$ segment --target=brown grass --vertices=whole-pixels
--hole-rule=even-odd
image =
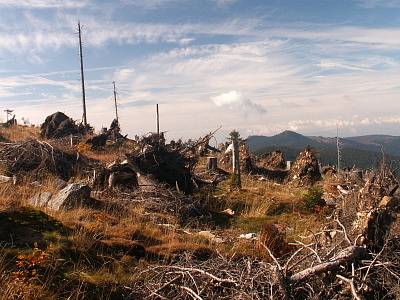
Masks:
[[[18,125],[19,126],[14,126],[7,128],[0,128],[0,135],[10,141],[21,141],[29,139],[38,139],[40,135],[40,131],[39,128],[35,127],[30,127]]]

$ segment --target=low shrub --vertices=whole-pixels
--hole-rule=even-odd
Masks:
[[[321,188],[316,186],[309,188],[308,192],[303,196],[303,200],[304,208],[309,211],[313,211],[319,207],[324,206],[325,202],[322,197],[323,196],[323,192]]]

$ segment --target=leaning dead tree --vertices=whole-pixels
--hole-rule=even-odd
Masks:
[[[240,156],[239,141],[240,137],[239,132],[235,131],[230,132],[230,137],[232,144],[232,160],[233,172],[232,183],[235,187],[240,188],[241,188],[241,175],[240,160]]]

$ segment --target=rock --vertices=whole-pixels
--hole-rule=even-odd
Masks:
[[[93,206],[94,202],[90,196],[91,190],[89,186],[81,184],[77,184],[73,183],[75,184],[70,184],[59,192],[57,195],[55,195],[48,201],[47,206],[52,209],[57,210],[68,210],[83,206]]]
[[[252,239],[256,239],[257,235],[256,233],[250,233],[246,234],[241,234],[239,237],[239,238],[244,239],[250,240]]]
[[[201,231],[197,234],[207,239],[213,243],[220,244],[224,242],[223,239],[217,237],[209,231]]]
[[[69,136],[72,134],[84,134],[86,130],[83,126],[77,124],[70,118],[61,112],[56,112],[46,118],[45,122],[41,126],[41,136],[48,139],[55,138],[61,138]]]
[[[55,183],[56,189],[59,190],[64,189],[68,184],[67,182],[59,178],[56,178]]]
[[[12,181],[13,179],[13,177],[11,177],[0,175],[0,183],[8,183]]]
[[[198,235],[210,240],[214,238],[216,238],[214,237],[216,236],[209,231],[200,231],[199,233],[198,231]]]
[[[235,211],[231,210],[233,209],[227,208],[229,209],[225,209],[225,210],[221,212],[229,216],[234,216],[235,215]]]
[[[48,203],[50,200],[53,194],[50,192],[43,192],[36,195],[30,199],[28,200],[28,204],[32,206],[37,207],[43,208],[47,207]]]

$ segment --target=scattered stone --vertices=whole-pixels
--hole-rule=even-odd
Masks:
[[[56,178],[55,181],[55,185],[57,190],[60,190],[65,188],[68,184],[67,182],[59,178]]]
[[[31,206],[43,208],[47,207],[50,200],[53,195],[51,192],[42,192],[29,199],[28,202]]]
[[[212,242],[213,243],[219,244],[224,243],[224,240],[220,238],[216,237],[217,236],[213,234],[209,231],[201,231],[197,233],[198,235],[203,237]]]
[[[238,237],[242,239],[252,240],[257,239],[257,234],[255,233],[249,233],[247,234],[242,234]]]
[[[4,176],[5,175],[0,175],[0,183],[10,183],[13,179],[12,177]]]
[[[47,207],[56,210],[69,210],[83,206],[92,207],[94,206],[95,202],[90,196],[91,190],[89,186],[81,184],[70,184],[59,192],[59,193],[53,196],[47,203]]]
[[[235,211],[229,208],[227,209],[226,209],[223,211],[221,212],[229,216],[233,216],[235,215]]]
[[[216,237],[216,236],[209,231],[202,231],[198,232],[198,235],[210,240],[211,240]]]

